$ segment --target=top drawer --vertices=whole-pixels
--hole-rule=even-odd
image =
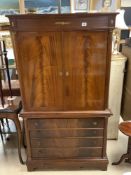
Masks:
[[[102,118],[90,118],[86,119],[29,119],[28,121],[28,125],[29,129],[51,129],[55,128],[53,129],[68,128],[104,128],[104,119]]]
[[[29,19],[25,21],[24,19],[19,20],[17,23],[18,30],[25,31],[33,31],[31,32],[40,31],[52,31],[57,30],[55,31],[66,30],[82,30],[89,29],[106,27],[108,26],[108,22],[106,18],[107,17],[102,17],[95,21],[94,20],[96,19],[88,18],[83,18],[71,20],[72,19],[66,19],[60,20],[55,19],[47,21],[42,20],[42,21],[39,19],[33,20]]]
[[[36,32],[43,31],[57,31],[76,30],[80,30],[97,29],[101,29],[114,28],[115,22],[115,13],[109,14],[99,14],[101,13],[95,14],[90,14],[84,13],[86,14],[71,14],[43,15],[15,15],[9,16],[11,24],[11,30],[16,31]]]

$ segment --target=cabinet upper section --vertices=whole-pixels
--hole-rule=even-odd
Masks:
[[[115,18],[117,14],[118,13],[79,13],[75,14],[42,14],[18,15],[10,15],[8,16],[10,20],[11,27],[10,28],[11,31],[24,31],[28,32],[49,31],[61,31],[80,30],[107,29],[113,29],[115,26]]]

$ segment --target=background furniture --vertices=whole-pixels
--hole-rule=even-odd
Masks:
[[[110,66],[112,31],[114,27],[116,13],[94,13],[84,14],[42,15],[15,15],[9,16],[11,27],[11,32],[13,40],[21,89],[23,104],[23,110],[22,115],[24,119],[25,128],[27,143],[27,164],[28,170],[41,169],[82,169],[89,168],[106,170],[108,162],[106,155],[107,123],[109,117],[111,113],[108,109],[108,97]]]
[[[4,141],[2,130],[2,121],[0,119],[0,134],[2,142]]]
[[[18,139],[18,151],[19,159],[21,164],[24,164],[24,162],[21,155],[21,151],[22,139],[22,133],[20,123],[18,117],[18,115],[22,108],[21,102],[17,99],[16,99],[13,105],[8,106],[7,108],[1,109],[0,110],[0,119],[9,119],[13,121],[16,127]],[[1,131],[1,136],[3,140],[2,134],[3,134],[1,129],[0,133]]]
[[[122,155],[119,161],[117,162],[112,163],[112,165],[119,165],[125,158],[126,160],[125,161],[129,163],[131,163],[131,121],[127,121],[120,123],[119,126],[120,131],[124,134],[129,137],[128,140],[129,138],[128,143],[127,153]]]
[[[9,126],[8,119],[11,119],[14,123],[16,127],[18,138],[18,149],[19,159],[22,164],[24,164],[24,163],[21,156],[21,151],[22,133],[20,123],[19,118],[18,120],[18,115],[22,108],[22,104],[20,100],[20,98],[14,97],[13,96],[11,85],[11,83],[9,69],[8,61],[7,52],[5,41],[6,40],[2,39],[0,41],[0,57],[3,63],[4,63],[0,69],[0,102],[0,120],[3,124],[3,122],[5,118],[9,129]],[[3,88],[3,81],[6,81],[8,86],[9,97],[4,95]],[[7,79],[3,80],[2,79],[2,73],[3,67],[6,73]],[[2,141],[3,139],[3,137],[2,137],[4,130],[2,131],[1,127],[0,130]],[[4,129],[4,123],[3,125],[3,129]]]
[[[125,45],[123,45],[122,50],[123,56],[124,54],[127,58],[128,59],[126,67],[125,79],[124,83],[123,92],[122,105],[121,114],[124,120],[130,120],[131,118],[130,116],[131,112],[131,47],[129,47]]]
[[[119,53],[120,54],[114,55],[112,55],[111,66],[110,80],[109,93],[109,110],[110,108],[113,114],[109,119],[108,126],[108,136],[107,134],[108,139],[118,139],[118,127],[120,116],[121,104],[123,88],[123,84],[125,68],[125,65],[127,58],[123,55]]]
[[[9,29],[9,24],[3,25],[3,24],[1,25],[0,23],[0,36],[1,40],[4,40],[5,41],[7,56],[8,57],[9,69],[11,81],[12,89],[13,96],[20,96],[20,90],[18,77],[16,71],[17,73],[14,57],[13,50],[10,36]],[[8,96],[10,95],[9,90],[8,83],[4,80],[7,78],[6,73],[6,68],[5,63],[2,59],[1,51],[2,49],[0,45],[0,68],[2,75],[2,80],[3,92],[4,96]],[[13,72],[14,72],[14,74],[10,73]]]

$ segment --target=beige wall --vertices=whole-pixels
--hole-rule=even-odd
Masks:
[[[121,0],[121,6],[124,7],[131,7],[131,0]]]

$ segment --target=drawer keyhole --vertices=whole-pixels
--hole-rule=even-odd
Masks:
[[[81,25],[82,27],[86,27],[87,26],[87,22],[82,22]]]

